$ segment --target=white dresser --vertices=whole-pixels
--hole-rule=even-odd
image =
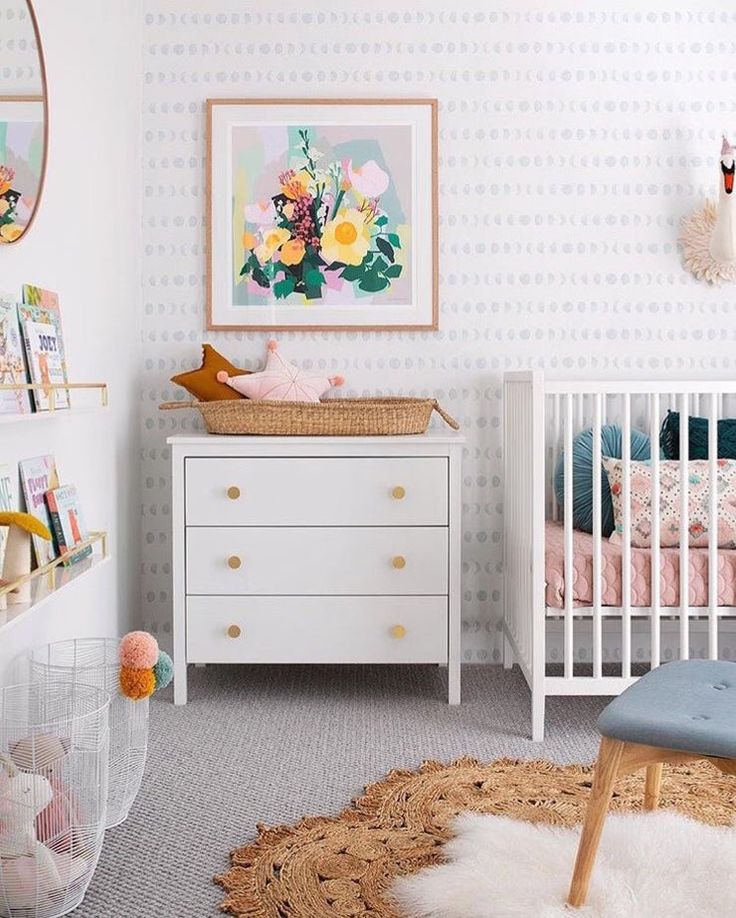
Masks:
[[[169,438],[172,459],[173,605],[176,704],[187,703],[187,663],[416,663],[448,665],[449,703],[460,702],[461,576],[461,458],[464,439],[457,435],[359,438],[307,437],[243,437],[200,434]]]

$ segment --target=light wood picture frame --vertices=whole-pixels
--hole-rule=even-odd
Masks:
[[[0,149],[0,247],[16,244],[27,236],[39,211],[45,184],[49,149],[49,103],[45,57],[38,20],[32,0],[24,0],[27,9],[29,33],[33,39],[37,56],[38,80],[37,92],[28,92],[25,84],[19,91],[0,94],[0,120],[5,149]],[[22,174],[16,175],[20,163]],[[14,89],[11,81],[8,88]]]
[[[207,99],[206,211],[207,215],[206,328],[213,330],[405,331],[438,329],[438,139],[437,99]]]

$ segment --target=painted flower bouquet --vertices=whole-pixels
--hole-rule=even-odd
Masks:
[[[324,155],[312,147],[308,129],[299,129],[300,149],[304,159],[299,168],[290,168],[279,174],[280,191],[270,199],[245,205],[244,262],[240,274],[265,290],[271,290],[276,299],[283,300],[293,294],[300,294],[308,301],[321,300],[324,287],[339,288],[345,283],[352,284],[356,293],[371,294],[386,290],[402,273],[400,233],[390,227],[390,218],[381,207],[381,197],[389,187],[389,175],[373,160],[357,165],[351,160],[330,162],[325,169],[318,164]]]
[[[17,217],[16,209],[21,196],[19,192],[12,190],[12,184],[15,178],[15,169],[0,163],[0,242],[13,242],[22,234],[23,230],[16,222]]]

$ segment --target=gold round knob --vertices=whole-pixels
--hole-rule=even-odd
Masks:
[[[240,637],[242,632],[240,626],[233,624],[227,628],[227,636],[230,638],[235,639]]]
[[[227,564],[232,570],[236,570],[240,568],[242,563],[240,557],[233,555],[228,558]]]
[[[392,564],[394,568],[398,570],[403,569],[406,565],[406,560],[403,556],[395,556],[392,560]]]
[[[405,488],[401,486],[395,486],[392,491],[392,497],[397,500],[401,500],[405,497],[406,493]]]
[[[227,489],[227,495],[229,499],[233,500],[237,500],[241,495],[240,489],[236,486],[232,486]]]
[[[403,639],[406,635],[407,632],[405,627],[402,625],[394,625],[390,630],[391,636],[395,639]]]

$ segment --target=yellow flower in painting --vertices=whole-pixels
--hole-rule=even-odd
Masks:
[[[328,262],[340,262],[347,265],[358,266],[363,261],[370,247],[370,232],[362,214],[356,208],[340,210],[334,219],[330,221],[325,225],[321,242],[321,255]]]
[[[291,201],[283,205],[282,209],[282,213],[284,217],[288,220],[292,220],[294,213],[294,203]]]
[[[305,253],[305,241],[299,238],[295,238],[284,243],[281,249],[280,258],[281,262],[285,265],[291,266],[300,264],[304,257]]]
[[[0,236],[4,242],[14,242],[23,234],[23,228],[15,224],[7,224],[0,228]]]
[[[4,194],[11,188],[15,175],[15,170],[3,164],[0,167],[0,194]]]
[[[257,237],[253,234],[246,231],[243,235],[242,242],[244,249],[252,250],[255,249],[258,243]]]
[[[261,265],[265,265],[273,256],[283,243],[287,241],[290,237],[290,232],[282,228],[271,228],[262,232],[262,241],[259,245],[255,247],[254,252]]]
[[[8,200],[0,198],[0,216],[4,215],[10,208],[10,204]]]

